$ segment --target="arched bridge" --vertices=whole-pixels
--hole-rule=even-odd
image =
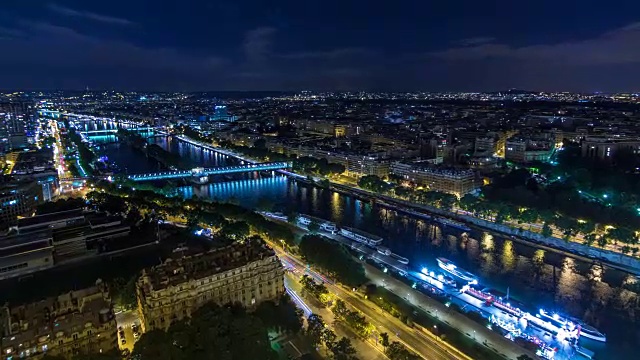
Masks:
[[[245,165],[209,168],[195,168],[190,170],[174,171],[129,175],[128,178],[134,181],[145,181],[162,180],[186,178],[194,177],[199,178],[206,176],[247,172],[259,171],[280,170],[289,168],[293,165],[289,162],[274,162],[270,163],[248,164]]]

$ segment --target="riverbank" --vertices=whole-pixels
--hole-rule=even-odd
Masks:
[[[611,267],[640,276],[640,259],[616,252],[554,237],[546,237],[541,234],[530,231],[492,222],[472,216],[444,210],[431,206],[414,203],[394,197],[375,193],[352,186],[332,182],[328,182],[328,186],[321,185],[305,176],[287,171],[279,171],[281,174],[309,184],[368,201],[379,199],[394,205],[405,207],[415,210],[426,212],[466,223],[484,229],[507,235],[516,241],[525,243],[531,246],[538,247],[544,246],[582,260],[589,261],[599,261]],[[246,161],[247,159],[231,150],[215,147],[190,138],[183,135],[185,139],[195,145],[208,148],[214,151]]]
[[[341,184],[331,183],[330,189],[366,200],[382,200],[390,204],[409,208],[413,210],[426,212],[459,221],[487,230],[507,235],[513,240],[533,246],[562,252],[575,258],[585,261],[599,261],[611,267],[640,276],[640,259],[619,253],[553,237],[547,237],[531,231],[510,227],[467,215],[447,211],[430,206],[413,203],[392,197],[373,193],[365,190]],[[297,178],[301,181],[318,185],[310,181]]]

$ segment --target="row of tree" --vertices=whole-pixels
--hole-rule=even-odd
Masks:
[[[332,311],[337,319],[343,321],[351,327],[357,334],[363,338],[365,338],[370,335],[373,328],[363,315],[358,311],[348,309],[343,300],[337,299],[332,307]]]
[[[80,165],[86,173],[89,176],[93,174],[93,168],[91,164],[95,158],[95,155],[88,145],[82,141],[82,137],[78,134],[76,130],[72,128],[68,128],[67,138],[74,144],[77,150],[79,158],[78,161]]]
[[[219,306],[213,303],[209,303],[194,312],[190,318],[173,322],[166,331],[160,330],[152,330],[142,335],[135,345],[133,352],[133,357],[143,360],[216,359],[278,359],[277,354],[271,347],[265,324],[255,313],[249,313],[240,306]]]
[[[348,338],[343,337],[338,340],[337,336],[334,331],[328,328],[321,316],[312,313],[307,319],[307,334],[312,343],[317,346],[322,345],[329,351],[331,352],[335,360],[357,360],[355,349]]]
[[[305,274],[301,277],[300,282],[302,286],[303,291],[311,295],[316,298],[324,304],[328,298],[329,291],[323,283],[317,284],[312,278]]]
[[[235,204],[210,201],[199,199],[184,199],[177,197],[168,197],[156,191],[138,189],[134,191],[127,186],[108,184],[101,184],[102,190],[88,193],[86,198],[103,210],[115,214],[121,214],[133,208],[146,213],[153,213],[157,219],[166,219],[172,216],[183,216],[191,227],[203,223],[214,229],[218,229],[220,233],[228,235],[232,240],[241,239],[249,235],[251,230],[271,240],[278,241],[282,240],[290,246],[295,246],[295,237],[290,228],[285,225],[274,222],[251,210]]]
[[[298,246],[300,254],[309,264],[317,266],[325,270],[328,275],[349,286],[354,287],[360,286],[367,281],[362,264],[358,263],[344,247],[344,246],[321,235],[305,235],[301,240]]]

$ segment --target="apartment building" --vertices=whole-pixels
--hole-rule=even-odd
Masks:
[[[408,163],[399,161],[391,163],[391,173],[400,176],[409,181],[433,191],[438,191],[455,195],[459,197],[463,196],[468,193],[474,191],[477,187],[475,180],[475,174],[473,170],[466,170],[444,169],[426,166],[421,163]]]
[[[117,327],[110,298],[105,285],[99,280],[95,286],[70,292],[28,303],[10,306],[6,305],[0,309],[0,328],[2,335],[0,355],[2,360],[31,359],[40,359],[46,354],[67,358],[71,358],[80,354],[94,354],[108,351],[117,348]]]
[[[53,239],[50,231],[41,231],[41,232],[25,234],[17,234],[0,238],[0,280],[20,276],[54,267],[53,252]]]
[[[18,216],[28,216],[33,214],[38,204],[43,202],[42,186],[35,181],[10,183],[0,185],[0,229],[5,229],[14,224],[17,220]]]
[[[582,142],[581,153],[583,157],[594,158],[606,161],[610,160],[620,151],[626,151],[640,156],[640,138],[626,138],[602,136],[598,137],[594,136],[590,136],[585,138]]]
[[[544,137],[513,137],[506,141],[505,160],[521,163],[526,163],[536,161],[545,162],[549,161],[556,148],[556,142],[555,135],[548,135]]]
[[[283,269],[273,250],[261,241],[248,241],[243,244],[237,243],[203,253],[167,259],[164,263],[143,271],[137,283],[138,310],[143,330],[167,329],[172,322],[188,317],[201,306],[212,301],[221,305],[236,301],[249,309],[266,300],[278,300],[284,292]]]
[[[91,212],[85,213],[80,209],[48,214],[19,219],[16,227],[12,228],[10,235],[0,237],[0,280],[23,275],[47,269],[68,260],[97,255],[108,242],[112,239],[128,235],[130,231],[130,226],[122,223],[122,219],[118,217],[105,216]]]

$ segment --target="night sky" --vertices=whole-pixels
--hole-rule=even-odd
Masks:
[[[348,0],[223,0],[158,0],[90,0],[74,1],[2,0],[0,7],[0,89],[84,89],[155,90],[360,90],[491,91],[512,88],[535,90],[594,91],[640,91],[640,0],[602,1],[543,0],[535,1],[420,0],[370,1]]]

